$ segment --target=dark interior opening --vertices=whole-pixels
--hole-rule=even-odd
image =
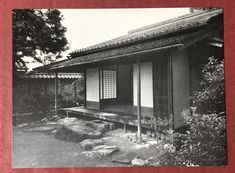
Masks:
[[[101,109],[105,111],[119,113],[129,114],[133,114],[133,68],[131,64],[121,64],[123,65],[118,65],[116,69],[112,69],[110,70],[115,70],[115,75],[107,77],[104,73],[107,70],[101,69],[100,76],[100,83],[101,95],[100,99]],[[112,91],[116,88],[116,92]],[[109,82],[104,81],[107,79]],[[110,97],[107,96],[110,94]],[[109,81],[111,80],[112,82]]]

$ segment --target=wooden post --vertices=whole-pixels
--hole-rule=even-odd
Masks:
[[[168,100],[169,98],[168,103],[168,113],[171,118],[172,118],[171,127],[170,126],[171,130],[174,130],[174,120],[173,113],[174,115],[173,99],[173,74],[172,59],[172,54],[169,54],[168,67],[169,70],[168,71],[169,75],[168,76]]]
[[[85,70],[84,75],[84,105],[85,109],[87,106],[87,102],[86,104],[87,100],[87,96],[86,98],[87,90],[87,86],[86,85],[87,79],[86,75],[87,77],[86,73],[87,73]]]
[[[49,79],[45,79],[44,88],[44,96],[46,99],[47,95],[47,85],[48,81],[47,80]]]
[[[142,133],[141,130],[142,132],[141,127],[141,77],[140,62],[138,57],[137,62],[137,113],[138,125],[138,129],[137,133],[138,141],[140,142],[142,141],[141,136]]]
[[[74,100],[77,101],[77,85],[78,79],[75,79],[74,86]]]
[[[126,134],[127,131],[127,124],[125,122],[123,125],[123,129]]]
[[[55,115],[57,115],[58,103],[58,74],[56,71],[55,76]]]

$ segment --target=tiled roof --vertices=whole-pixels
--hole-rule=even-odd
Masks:
[[[47,73],[41,72],[39,73],[31,73],[19,74],[18,73],[17,78],[25,78],[38,79],[36,78],[40,79],[44,79],[55,78],[55,73]],[[81,76],[81,74],[77,73],[58,73],[58,78],[65,79],[69,79],[80,78]]]
[[[211,19],[218,16],[222,14],[222,10],[213,10],[213,11],[190,14],[175,18],[170,20],[147,26],[140,28],[135,30],[129,31],[129,34],[92,46],[85,49],[82,49],[71,53],[72,58],[44,66],[36,68],[35,70],[40,71],[58,71],[63,69],[69,71],[68,67],[69,68],[73,66],[79,66],[92,63],[114,59],[115,59],[129,55],[137,54],[143,51],[160,50],[179,47],[184,45],[187,41],[196,39],[202,35],[208,32],[207,27],[210,20]],[[83,68],[77,68],[76,70],[78,70]]]
[[[215,10],[208,12],[202,12],[189,14],[185,15],[165,21],[158,23],[139,28],[129,31],[127,35],[126,35],[109,40],[89,47],[81,49],[75,51],[70,53],[72,57],[76,57],[83,54],[90,53],[116,47],[134,43],[137,42],[155,38],[181,31],[207,25],[207,22],[213,17],[217,15],[222,13],[222,9],[217,9],[219,10]]]
[[[110,50],[106,50],[97,52],[90,54],[81,55],[78,57],[69,59],[66,61],[59,62],[54,64],[50,64],[47,66],[42,66],[35,69],[33,70],[40,71],[56,70],[62,68],[74,66],[87,64],[92,63],[96,63],[96,62],[108,60],[117,58],[127,54],[135,54],[139,52],[140,51],[145,51],[145,46],[149,47],[151,49],[156,49],[158,48],[162,50],[163,49],[167,49],[171,47],[178,47],[183,45],[182,42],[185,39],[190,38],[194,35],[190,34],[185,34],[187,35],[182,35],[169,38],[165,39],[162,39],[140,45],[135,45],[124,48]],[[79,69],[80,68],[76,69],[79,70]]]

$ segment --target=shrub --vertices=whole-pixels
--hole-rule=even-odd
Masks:
[[[37,113],[41,111],[44,112],[45,112],[49,110],[49,105],[48,100],[39,94],[37,94],[35,93],[30,99],[29,105],[31,109],[31,110],[33,113]]]
[[[194,110],[192,114],[190,111],[185,111],[183,115],[186,121],[190,128],[187,132],[186,137],[180,149],[174,153],[170,153],[166,152],[165,156],[161,159],[162,164],[173,165],[198,165],[202,166],[215,165],[224,165],[227,163],[226,152],[226,121],[225,117],[218,114],[197,114]],[[182,134],[174,134],[180,136],[184,134]]]
[[[155,137],[160,140],[164,140],[168,142],[172,142],[173,140],[173,122],[173,118],[171,114],[169,117],[162,118],[158,116],[155,116],[151,117],[149,122],[151,126],[151,128],[155,131],[151,133],[152,138],[153,137]]]

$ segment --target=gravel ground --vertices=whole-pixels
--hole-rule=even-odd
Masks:
[[[141,147],[141,146],[131,142],[126,139],[126,134],[120,129],[107,133],[103,139],[105,140],[105,144],[112,145],[116,145],[119,147],[119,151],[105,158],[99,159],[89,159],[82,155],[81,154],[84,150],[80,147],[78,143],[71,142],[67,142],[54,138],[53,134],[43,131],[31,131],[26,127],[14,127],[13,130],[13,168],[49,168],[72,167],[95,167],[126,166],[131,166],[127,165],[118,163],[113,163],[112,158],[127,159],[131,160],[137,156],[139,156],[146,159],[153,155],[154,151],[156,154],[156,148],[152,147]],[[131,135],[133,136],[133,132]]]

